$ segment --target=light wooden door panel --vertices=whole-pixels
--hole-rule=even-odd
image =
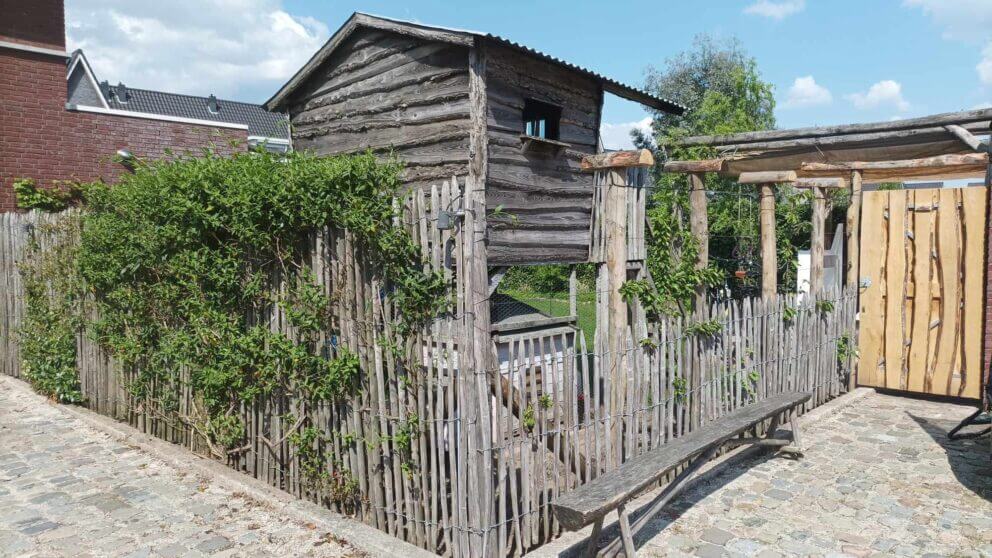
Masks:
[[[858,384],[920,393],[978,398],[981,392],[981,336],[983,313],[983,254],[987,220],[984,187],[864,192],[862,211],[860,275],[871,282],[860,295],[860,352]]]

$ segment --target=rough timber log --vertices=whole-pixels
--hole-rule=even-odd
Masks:
[[[654,158],[650,151],[645,149],[638,150],[608,152],[584,156],[581,163],[581,169],[585,172],[618,168],[643,167],[650,167],[654,165]]]
[[[762,294],[765,299],[774,299],[777,292],[777,259],[775,221],[775,197],[773,185],[767,184],[761,184],[759,217],[760,221],[760,239],[762,266]]]
[[[992,109],[980,109],[970,111],[946,113],[917,118],[894,121],[781,130],[750,132],[724,135],[692,136],[681,141],[682,146],[717,146],[726,147],[737,146],[756,150],[755,144],[784,140],[810,139],[870,133],[901,132],[917,130],[922,128],[937,130],[948,125],[961,125],[965,128],[987,130],[989,120],[992,120]]]
[[[746,172],[739,175],[737,182],[741,184],[759,184],[782,183],[789,183],[794,182],[797,178],[796,172],[792,171],[762,171],[758,172]]]
[[[690,173],[723,172],[726,159],[721,158],[717,159],[710,159],[694,161],[670,161],[665,163],[663,169],[666,172],[681,173]]]

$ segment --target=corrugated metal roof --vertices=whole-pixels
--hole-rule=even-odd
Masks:
[[[687,108],[679,103],[654,95],[646,90],[623,83],[587,68],[577,65],[538,50],[494,34],[486,34],[485,37],[499,43],[522,51],[539,58],[587,75],[603,83],[605,88],[612,93],[644,103],[646,98],[656,102],[655,108],[679,114],[686,112]],[[624,91],[631,95],[623,95]]]
[[[679,103],[657,96],[643,89],[626,84],[591,70],[495,34],[432,25],[356,12],[328,41],[265,105],[270,108],[281,103],[290,93],[304,81],[329,54],[326,50],[334,50],[341,40],[341,35],[349,33],[355,25],[373,26],[375,19],[414,29],[423,29],[459,35],[465,38],[482,38],[520,51],[535,57],[585,75],[600,82],[606,91],[669,113],[682,114],[688,109]]]
[[[563,66],[569,69],[586,75],[615,88],[650,99],[661,105],[668,105],[677,112],[683,112],[688,109],[679,103],[657,96],[645,90],[613,79],[588,68],[580,66],[499,35],[470,30],[423,24],[415,22],[359,12],[363,15],[396,23],[457,33],[485,38],[555,64]]]

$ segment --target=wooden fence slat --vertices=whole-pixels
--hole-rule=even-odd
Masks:
[[[412,358],[401,363],[380,342],[391,337],[395,307],[378,295],[383,290],[349,232],[325,230],[314,236],[306,261],[332,303],[331,329],[320,337],[331,353],[345,346],[357,351],[364,371],[362,395],[351,405],[321,404],[303,411],[329,441],[318,444],[332,465],[352,472],[361,494],[355,514],[364,521],[428,549],[449,556],[471,556],[469,510],[486,521],[484,539],[503,555],[521,555],[552,538],[561,530],[548,505],[557,495],[588,481],[629,459],[761,397],[788,389],[815,390],[817,405],[846,389],[837,362],[836,338],[852,331],[856,300],[852,292],[823,292],[822,299],[836,301],[835,312],[816,314],[812,298],[798,305],[790,294],[771,300],[713,301],[689,319],[666,319],[650,324],[637,319],[624,337],[622,355],[605,354],[606,340],[596,335],[590,351],[581,332],[546,331],[510,340],[504,366],[487,378],[491,398],[477,398],[459,365],[465,294],[456,271],[464,268],[460,231],[438,231],[433,221],[439,208],[457,209],[460,193],[455,180],[409,194],[396,217],[420,245],[427,268],[442,270],[455,286],[453,309],[408,340]],[[328,501],[306,483],[295,448],[286,439],[271,449],[259,440],[282,440],[293,426],[281,418],[300,411],[304,403],[289,394],[276,394],[242,406],[248,440],[246,451],[231,458],[230,466],[302,497],[346,512],[343,503]],[[154,399],[133,402],[125,387],[136,370],[123,370],[86,336],[77,339],[80,380],[92,408],[202,453],[208,449],[189,427],[155,410]],[[0,345],[4,375],[18,376],[15,330],[23,313],[20,277],[13,262],[26,244],[25,224],[52,221],[55,216],[0,214]],[[461,418],[465,397],[472,397],[492,421],[490,446],[478,449],[494,468],[487,512],[466,483],[470,455]],[[187,370],[181,370],[175,382],[154,385],[156,397],[169,390],[178,395],[178,416],[190,416],[196,403]],[[290,336],[296,335],[279,306],[273,304],[249,319]],[[409,450],[400,449],[392,436],[412,412],[421,423]],[[603,367],[614,361],[629,362],[624,394],[615,401],[609,398],[615,378]],[[690,332],[693,321],[713,319],[723,328],[713,336]],[[985,219],[970,210],[963,221],[964,243],[981,229],[971,224]],[[973,297],[964,295],[963,321],[976,320]],[[964,390],[970,387],[970,356],[963,354]],[[965,268],[976,265],[974,252],[965,247],[961,257]],[[799,311],[792,322],[784,320],[785,307]],[[632,221],[643,220],[636,205],[629,207]],[[272,276],[273,288],[282,288],[282,277]],[[865,228],[871,223],[866,195]],[[634,223],[627,235],[643,234]]]

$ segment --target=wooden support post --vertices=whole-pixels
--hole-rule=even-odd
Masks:
[[[470,155],[465,200],[466,211],[463,228],[464,240],[465,284],[464,333],[466,341],[460,353],[464,355],[464,365],[459,366],[458,386],[461,399],[461,428],[467,443],[467,459],[464,472],[468,486],[467,497],[458,506],[469,529],[468,547],[458,549],[458,555],[494,556],[498,550],[491,530],[493,493],[491,457],[488,452],[492,444],[489,374],[495,367],[490,326],[489,275],[487,252],[486,183],[488,142],[486,108],[486,52],[483,44],[478,43],[469,51],[469,99],[471,104]]]
[[[572,265],[569,278],[569,314],[572,316],[577,316],[577,290],[578,286],[577,281],[577,274],[576,267]]]
[[[989,338],[989,328],[992,323],[992,304],[986,304],[984,312],[981,336],[983,340],[983,369],[982,380],[983,390],[982,401],[984,409],[988,409],[992,403],[992,391],[988,387],[992,381],[992,365],[989,354],[991,349]],[[992,219],[992,152],[988,162],[984,182],[986,198],[986,219]],[[992,273],[985,265],[985,275],[982,282],[983,288],[982,296],[984,300],[988,301],[992,295]],[[986,263],[992,262],[992,239],[985,235],[985,253]],[[988,131],[992,134],[992,122]]]
[[[604,217],[606,229],[606,263],[609,287],[608,302],[608,349],[611,364],[610,377],[612,409],[617,410],[623,409],[626,392],[626,367],[624,335],[627,328],[627,305],[619,291],[627,276],[627,245],[626,238],[627,196],[626,170],[621,168],[612,168],[606,172],[604,188],[605,192]],[[621,421],[617,420],[613,424],[618,427]]]
[[[689,196],[690,208],[690,228],[694,238],[698,241],[699,247],[696,268],[701,269],[708,267],[708,226],[707,203],[705,184],[705,175],[701,173],[691,173],[689,177],[691,187]],[[696,287],[695,304],[697,309],[706,307],[706,288],[704,284]]]
[[[859,274],[860,242],[860,217],[862,198],[862,171],[854,170],[851,176],[851,195],[850,204],[847,211],[845,231],[846,237],[846,258],[847,262],[846,273],[846,288],[851,289],[857,289],[860,281]]]
[[[762,270],[762,296],[766,299],[775,299],[777,292],[777,262],[775,208],[775,197],[773,184],[761,184],[760,201],[760,227]]]
[[[655,162],[649,150],[604,153],[583,157],[581,167],[584,172],[596,172],[595,180],[598,194],[603,196],[602,216],[605,257],[605,263],[600,265],[598,272],[596,329],[597,349],[602,348],[602,339],[606,340],[605,354],[600,354],[600,367],[608,385],[609,411],[614,415],[610,422],[611,436],[619,444],[621,439],[619,433],[623,423],[620,415],[625,412],[626,391],[629,367],[626,352],[626,333],[628,329],[628,308],[619,290],[627,280],[627,219],[628,169],[634,167],[651,167]]]
[[[813,197],[812,201],[811,244],[810,255],[811,259],[810,270],[810,295],[818,295],[823,289],[826,216],[826,194],[823,188],[816,187],[812,189]]]

